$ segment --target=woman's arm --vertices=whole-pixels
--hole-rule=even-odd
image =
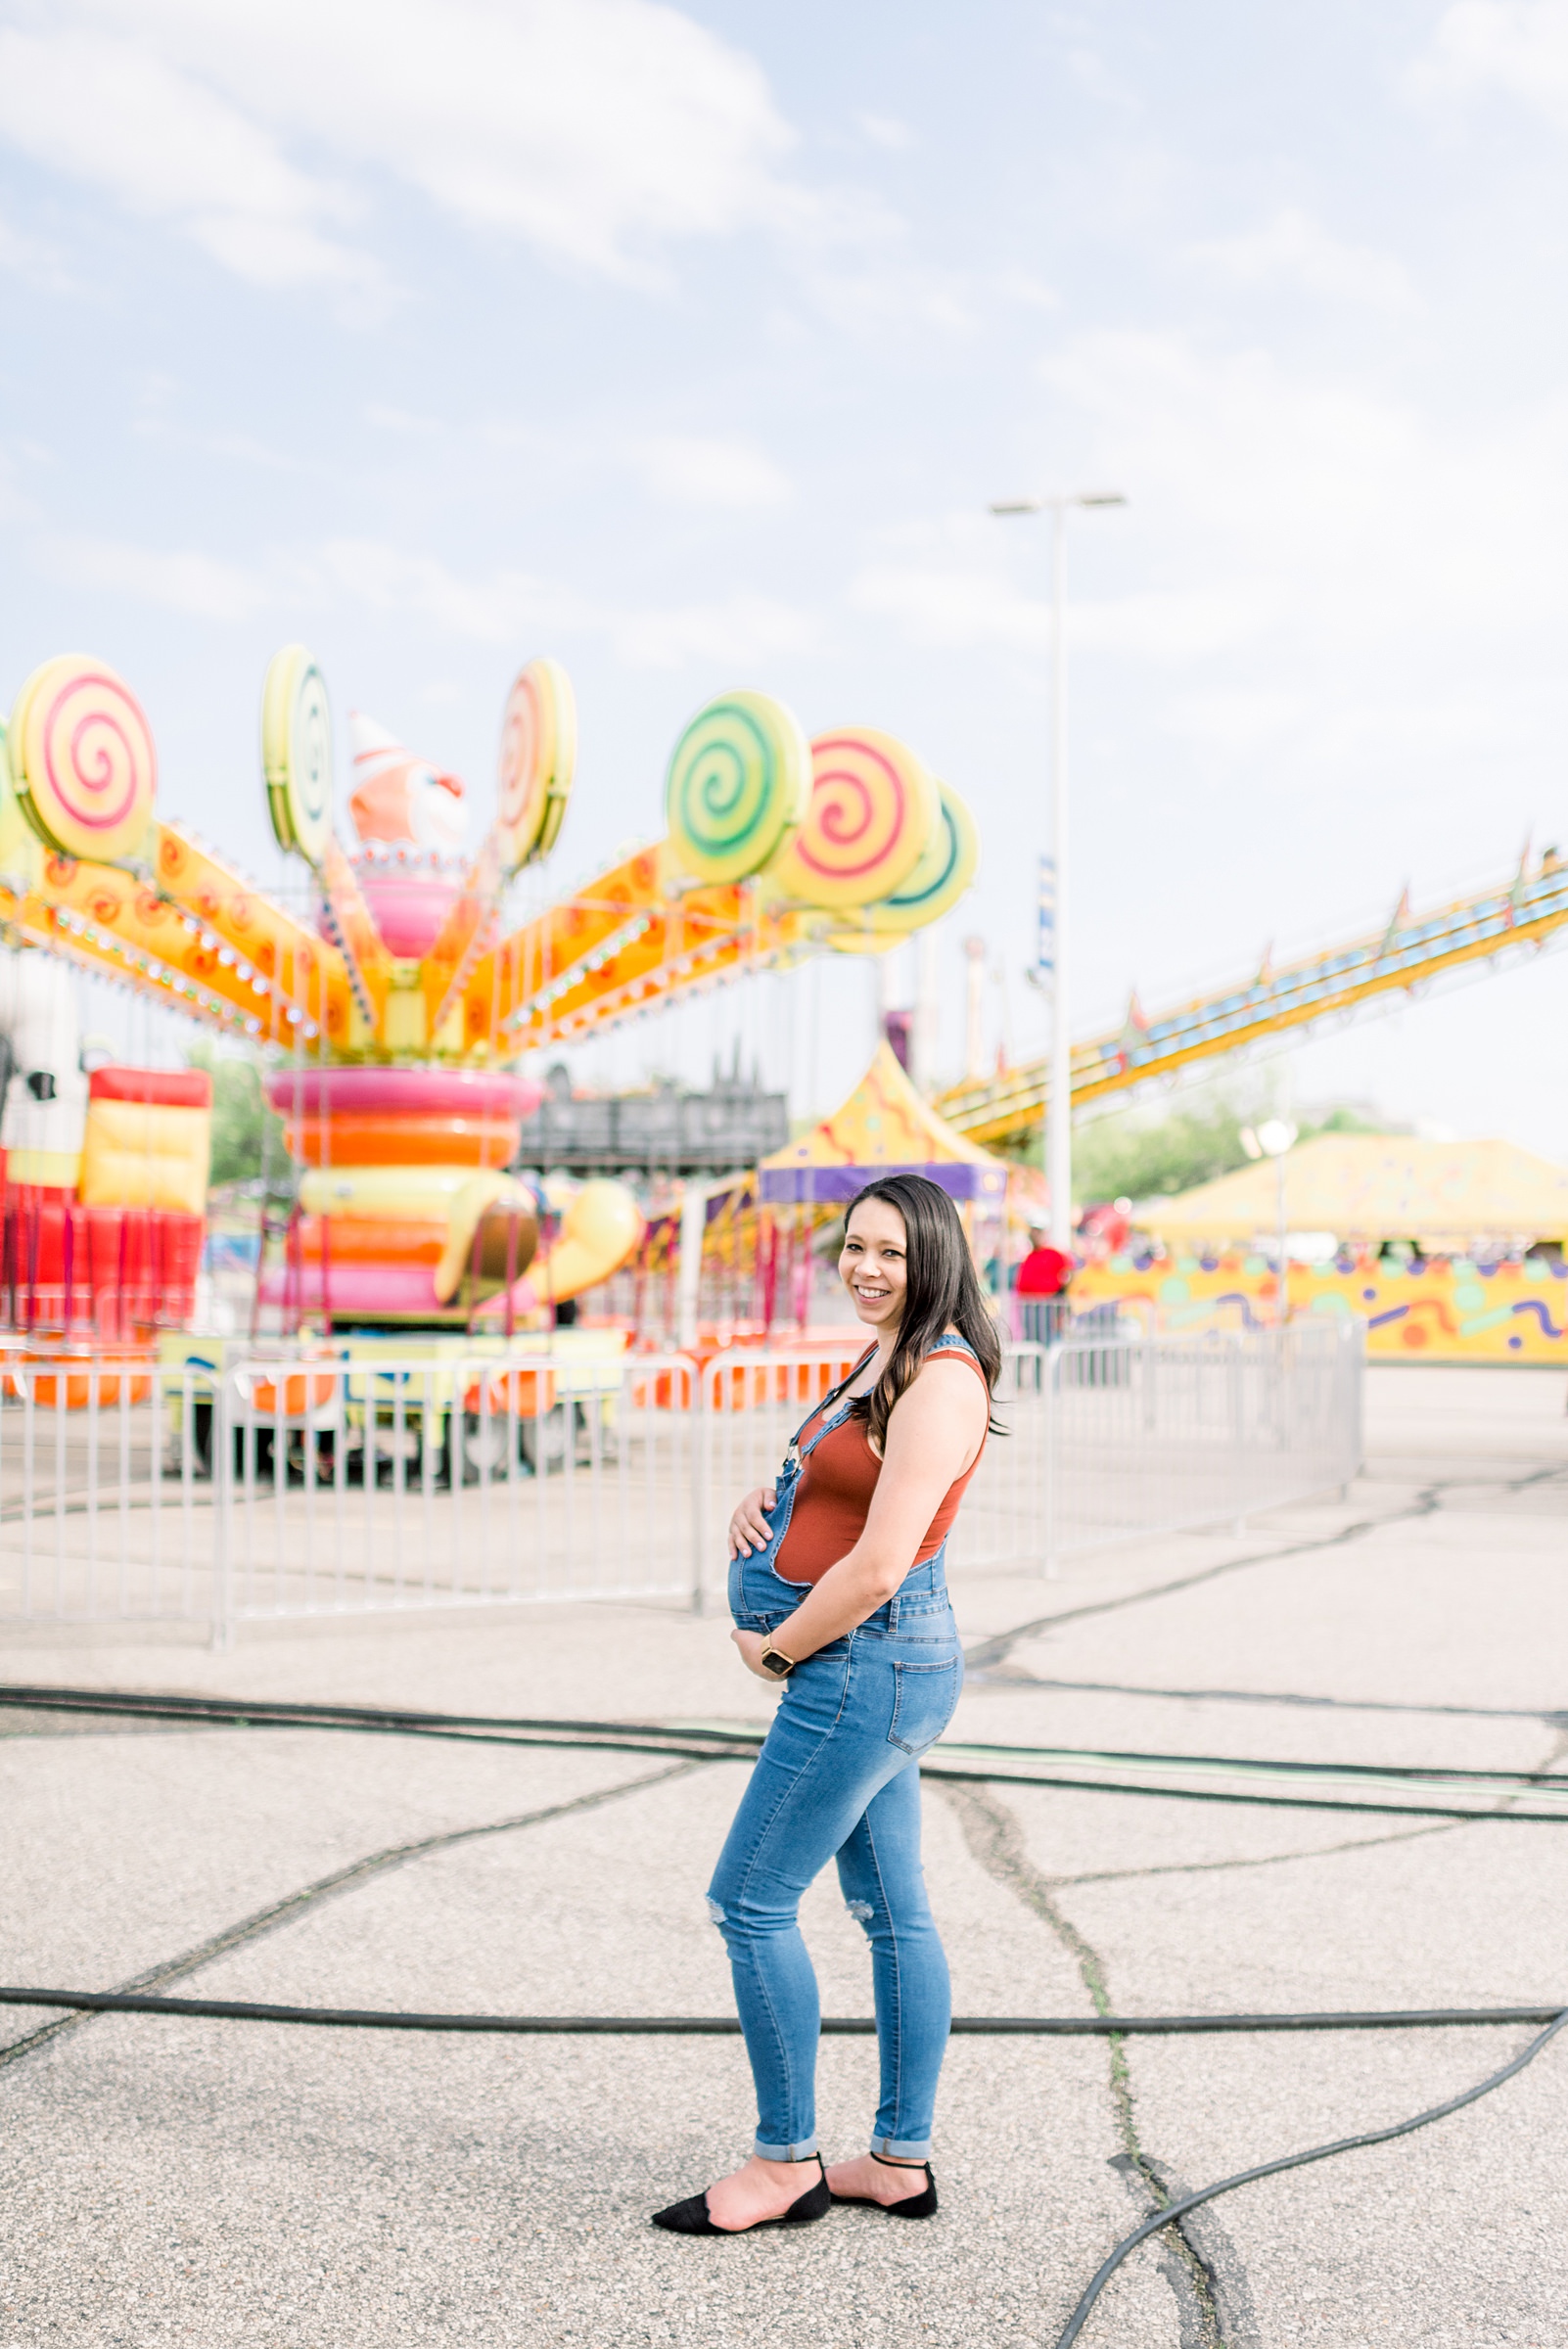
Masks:
[[[824,1574],[802,1604],[772,1635],[772,1645],[798,1663],[860,1624],[897,1592],[946,1492],[978,1454],[989,1419],[989,1397],[968,1363],[939,1354],[929,1359],[891,1414],[883,1465],[862,1536],[852,1550]],[[758,1633],[733,1635],[747,1662],[755,1671],[762,1642]]]

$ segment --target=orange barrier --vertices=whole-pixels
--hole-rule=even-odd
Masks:
[[[474,1379],[466,1386],[461,1405],[466,1412],[477,1416],[486,1409],[492,1418],[512,1413],[521,1418],[533,1418],[549,1410],[556,1401],[556,1377],[554,1371],[514,1369]]]
[[[695,1407],[698,1372],[694,1363],[690,1370],[664,1368],[651,1373],[638,1373],[633,1359],[628,1365],[629,1401],[632,1408],[688,1411]]]
[[[287,1419],[300,1419],[333,1402],[337,1389],[337,1371],[300,1373],[287,1375],[283,1380],[257,1379],[252,1387],[250,1401],[251,1411],[257,1420],[282,1416]]]
[[[28,1372],[19,1369],[6,1373],[6,1392],[23,1399],[29,1391],[36,1408],[71,1410],[118,1405],[122,1400],[130,1405],[146,1402],[151,1395],[153,1382],[150,1369],[123,1362],[89,1363],[62,1374],[58,1368]]]
[[[843,1377],[849,1364],[855,1359],[855,1350],[848,1350],[844,1364],[816,1359],[757,1363],[735,1362],[709,1380],[707,1395],[709,1408],[733,1411],[780,1403],[798,1404],[805,1412],[824,1398]]]

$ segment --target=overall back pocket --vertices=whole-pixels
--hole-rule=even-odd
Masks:
[[[951,1652],[938,1662],[895,1662],[895,1699],[888,1740],[910,1754],[919,1754],[944,1732],[953,1715],[962,1684],[962,1657]]]

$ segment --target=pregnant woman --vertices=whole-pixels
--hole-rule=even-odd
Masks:
[[[1001,1355],[952,1199],[924,1177],[895,1174],[866,1185],[850,1207],[839,1270],[875,1344],[796,1434],[777,1481],[742,1500],[729,1525],[732,1635],[749,1671],[781,1686],[780,1704],[716,1867],[708,1906],[725,1941],[761,2114],[752,2158],[709,2189],[655,2214],[654,2225],[681,2234],[736,2233],[824,2217],[834,2201],[866,2203],[906,2219],[932,2216],[938,2201],[929,2159],[936,2089],[951,2019],[947,1965],[926,1896],[921,1864],[918,1756],[945,1729],[959,1697],[963,1663],[943,1571],[946,1537],[985,1445]],[[868,2154],[826,2168],[817,2149],[813,2092],[820,2013],[815,1976],[797,1922],[801,1895],[832,1857],[846,1901],[871,1942],[882,2093]]]

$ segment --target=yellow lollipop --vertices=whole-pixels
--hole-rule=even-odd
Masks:
[[[810,751],[797,717],[785,705],[762,693],[738,689],[709,703],[689,721],[673,751],[667,778],[667,817],[671,845],[683,869],[711,883],[734,883],[765,869],[795,834],[810,789]]]
[[[561,829],[574,777],[576,752],[576,719],[574,691],[565,668],[553,659],[539,658],[526,665],[513,683],[504,712],[499,762],[497,830],[505,868],[510,874],[549,853]]]
[[[114,671],[87,657],[71,655],[48,661],[25,681],[13,710],[6,752],[19,803],[31,828],[46,847],[72,858],[114,863],[133,856],[145,842],[156,793],[157,760],[148,720],[127,685]]]
[[[974,881],[979,859],[979,834],[972,814],[957,793],[939,780],[940,812],[937,833],[906,882],[892,895],[859,910],[855,930],[833,934],[827,942],[840,950],[877,950],[894,940],[912,933],[941,918],[956,904]]]
[[[873,728],[843,728],[812,740],[812,788],[805,821],[768,869],[771,878],[802,902],[829,909],[851,909],[888,898],[907,882],[940,829],[940,802],[936,784],[915,755],[897,740]]]
[[[319,865],[332,829],[333,752],[330,709],[323,674],[303,645],[286,645],[269,663],[263,689],[261,739],[263,771],[272,825],[281,849],[300,853],[312,866]]]

